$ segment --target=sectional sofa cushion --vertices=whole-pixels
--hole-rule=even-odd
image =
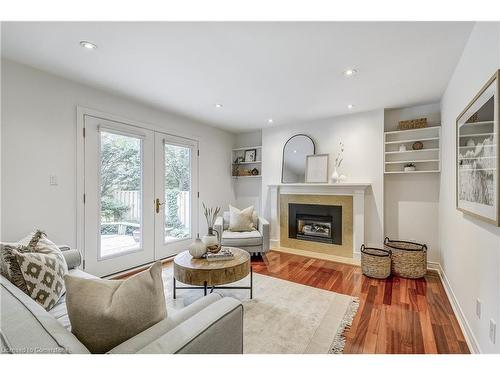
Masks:
[[[66,305],[72,332],[92,353],[104,353],[162,320],[166,318],[167,313],[162,278],[162,267],[161,262],[156,262],[151,268],[135,275],[128,279],[120,280],[85,279],[69,275],[65,276],[66,290]]]

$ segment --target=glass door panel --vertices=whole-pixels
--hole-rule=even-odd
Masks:
[[[197,222],[198,196],[197,173],[198,161],[197,142],[183,138],[168,135],[156,132],[156,161],[155,175],[163,177],[156,179],[156,196],[157,214],[155,218],[156,224],[156,258],[164,258],[174,255],[184,250],[197,235]]]
[[[164,199],[165,203],[164,216],[165,223],[164,230],[164,244],[186,239],[192,238],[191,211],[192,202],[191,199],[192,192],[191,183],[191,148],[182,146],[164,143],[164,159],[165,171],[164,175],[165,191]]]
[[[91,116],[84,116],[85,130],[84,146],[85,150],[85,205],[84,209],[85,221],[84,247],[85,271],[98,276],[108,275],[154,261],[154,132],[150,130]]]
[[[100,258],[110,257],[133,251],[139,250],[142,246],[142,235],[141,231],[142,221],[142,203],[143,199],[142,178],[143,163],[142,158],[142,140],[133,136],[117,134],[107,131],[100,131],[100,157],[101,161],[100,182],[100,250],[99,254]]]

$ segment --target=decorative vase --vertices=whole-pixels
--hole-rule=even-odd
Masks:
[[[401,144],[399,147],[399,152],[403,152],[407,151],[406,145],[405,144]]]
[[[193,258],[201,258],[206,252],[207,251],[206,246],[202,240],[198,237],[187,247],[189,252]]]
[[[338,183],[339,181],[339,175],[337,169],[338,168],[334,168],[334,170],[332,174],[331,179],[332,183]]]
[[[216,252],[220,250],[218,238],[218,232],[214,229],[212,227],[208,227],[208,234],[204,236],[203,236],[202,240],[208,251],[212,252]]]

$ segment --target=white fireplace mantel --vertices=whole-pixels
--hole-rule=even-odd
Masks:
[[[365,191],[372,183],[360,182],[352,183],[334,183],[313,184],[307,183],[285,184],[274,184],[268,185],[271,205],[270,209],[271,219],[271,246],[280,247],[280,233],[279,202],[280,194],[328,195],[349,195],[353,196],[353,254],[359,257],[359,250],[364,240],[364,224],[365,208],[364,199]]]

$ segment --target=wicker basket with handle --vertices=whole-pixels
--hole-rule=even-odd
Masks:
[[[389,250],[369,247],[367,247],[363,244],[361,247],[361,261],[362,273],[368,277],[380,279],[384,279],[390,276],[391,272],[391,251]]]
[[[392,263],[391,270],[393,275],[413,279],[425,276],[427,269],[427,245],[412,242],[396,240],[390,240],[387,236],[384,241],[384,248],[387,250],[392,252]]]

